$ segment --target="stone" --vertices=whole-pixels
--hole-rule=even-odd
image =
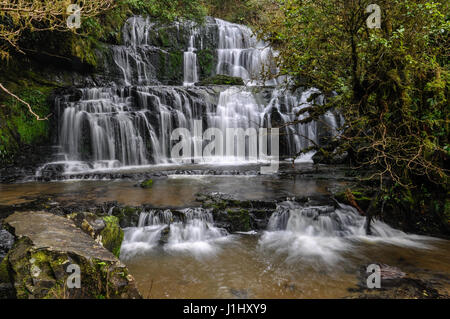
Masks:
[[[16,297],[22,299],[35,299],[47,298],[51,299],[82,298],[141,298],[133,277],[129,273],[128,269],[121,261],[84,231],[77,227],[74,221],[45,212],[17,212],[5,219],[3,223],[6,229],[15,236],[16,241],[3,262],[1,269],[7,269],[1,273],[7,273],[8,280],[14,287]],[[72,277],[73,269],[77,265],[80,270],[80,288],[69,288],[67,284]]]
[[[153,185],[153,180],[151,179],[149,179],[144,181],[140,184],[140,188],[141,187],[145,189],[151,188]]]

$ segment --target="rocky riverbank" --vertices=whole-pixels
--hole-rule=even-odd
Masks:
[[[141,298],[135,284],[134,279],[129,273],[127,269],[108,248],[116,252],[118,239],[121,243],[119,232],[111,220],[97,219],[88,221],[92,215],[86,217],[81,223],[81,229],[71,220],[46,212],[17,212],[2,221],[4,226],[14,236],[15,242],[2,262],[0,268],[0,276],[2,283],[2,297],[16,297],[21,299],[50,298],[64,299],[69,298]],[[78,268],[80,276],[79,287],[69,288],[68,283],[71,279],[73,270]],[[82,220],[77,216],[70,216],[78,220]],[[114,234],[116,238],[111,240]]]

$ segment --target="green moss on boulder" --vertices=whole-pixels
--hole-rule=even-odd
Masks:
[[[107,216],[103,218],[104,223],[105,221],[106,226],[100,233],[103,246],[110,251],[117,257],[121,256],[120,255],[120,251],[122,243],[124,237],[124,233],[119,224],[119,218],[112,216]]]
[[[250,217],[249,211],[241,208],[242,209],[229,209],[226,211],[228,216],[228,218],[232,226],[235,231],[247,231],[251,230]]]
[[[144,188],[148,189],[146,188],[151,188],[153,185],[153,180],[151,179],[150,179],[143,181],[140,185],[140,187]]]
[[[241,86],[245,85],[245,84],[242,78],[238,77],[234,77],[226,75],[217,75],[205,79],[199,82],[195,83],[196,86],[200,86],[219,85],[226,85]]]
[[[71,220],[43,212],[23,212],[13,214],[6,219],[5,223],[14,233],[17,240],[5,259],[7,274],[9,282],[13,283],[17,299],[42,299],[95,298],[102,295],[106,298],[141,298],[134,281],[127,268],[112,253],[108,251],[87,234],[77,227]],[[74,271],[68,267],[74,264],[80,268],[80,288],[69,288],[68,284]],[[104,229],[113,229],[112,233],[116,233],[118,220],[113,217],[106,220],[107,227]]]

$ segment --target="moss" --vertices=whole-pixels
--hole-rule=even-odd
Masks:
[[[160,51],[159,56],[159,63],[158,74],[157,78],[167,84],[173,85],[177,85],[182,83],[183,79],[183,65],[184,61],[183,56],[183,51],[172,51],[170,52]]]
[[[209,49],[204,49],[206,50],[199,50],[197,53],[198,64],[200,68],[200,73],[202,77],[209,77],[213,75],[215,70],[215,58],[214,51]]]
[[[236,210],[228,209],[227,212],[228,217],[233,228],[233,231],[248,231],[251,229],[250,220],[250,215],[248,211],[249,210],[242,209]]]
[[[169,39],[168,33],[164,29],[160,29],[158,33],[160,42],[160,45],[163,47],[168,47],[172,44],[171,43]]]
[[[113,253],[116,257],[120,257],[120,250],[124,236],[124,233],[119,224],[119,218],[112,216],[107,216],[102,218],[107,226],[102,230],[100,234],[102,237],[102,243],[104,247]]]
[[[143,188],[151,188],[153,185],[153,180],[151,179],[147,179],[149,180],[146,180],[139,185]]]
[[[351,190],[351,192],[356,202],[360,208],[364,211],[366,211],[369,207],[372,200],[372,196],[375,196],[374,192],[370,189],[357,188],[353,190]],[[340,202],[348,205],[352,205],[353,204],[349,202],[346,192],[341,192],[337,194],[336,193],[335,198]]]
[[[7,257],[5,257],[0,264],[0,282],[10,282],[10,279],[8,265],[8,261]]]
[[[100,295],[106,298],[134,297],[139,298],[139,294],[130,283],[133,279],[128,274],[128,270],[115,261],[105,261],[94,258],[86,259],[85,257],[68,252],[58,252],[41,248],[37,251],[30,240],[25,237],[18,240],[4,261],[6,265],[0,266],[0,274],[5,272],[5,266],[10,268],[11,280],[14,284],[17,298],[22,299],[34,298],[45,299],[88,298],[95,298]],[[82,276],[81,289],[69,289],[66,284],[70,275],[64,267],[69,263],[79,265]],[[107,217],[105,222],[117,224],[117,220]],[[35,272],[38,266],[39,271]]]
[[[19,151],[26,145],[31,146],[48,142],[49,138],[49,121],[38,121],[29,111],[26,105],[11,97],[4,94],[0,94],[0,133],[0,163],[4,164],[11,163]],[[15,84],[11,84],[8,88],[23,100],[31,105],[35,113],[42,117],[45,117],[50,114],[50,108],[49,97],[55,86],[45,85],[40,86],[30,81],[20,81]]]
[[[242,78],[238,77],[234,77],[225,75],[215,75],[217,76],[210,77],[199,82],[195,84],[199,86],[218,85],[234,85],[241,86],[245,85],[245,84]]]

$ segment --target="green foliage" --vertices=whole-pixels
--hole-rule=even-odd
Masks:
[[[269,0],[229,0],[225,1],[221,0],[204,0],[204,3],[208,10],[208,14],[211,16],[217,17],[231,22],[253,26],[259,23],[263,19],[265,18],[265,12],[273,7],[273,1]]]
[[[197,53],[198,64],[199,66],[201,75],[207,77],[212,76],[215,70],[215,53],[213,50],[209,49],[205,49],[203,50],[198,50]]]
[[[49,121],[37,121],[35,117],[30,113],[25,105],[12,97],[2,94],[0,97],[0,163],[6,164],[12,162],[17,151],[22,147],[26,145],[31,145],[40,144],[48,141],[49,135]],[[50,105],[48,98],[54,87],[50,86],[39,86],[34,83],[29,86],[23,86],[17,89],[15,94],[28,103],[33,106],[33,110],[39,115],[43,117],[47,116],[50,112]]]
[[[298,86],[315,86],[328,95],[328,105],[316,110],[315,119],[332,107],[339,108],[346,120],[343,140],[353,159],[361,164],[379,168],[378,178],[390,178],[405,187],[414,187],[413,177],[423,177],[433,183],[448,183],[448,172],[444,168],[444,162],[448,156],[448,93],[449,67],[447,58],[448,36],[450,25],[444,14],[448,8],[443,1],[412,1],[398,0],[377,2],[382,9],[382,29],[368,29],[366,23],[367,15],[364,10],[372,1],[338,1],[322,0],[316,1],[278,0],[279,9],[269,23],[261,27],[260,35],[280,50],[279,65],[282,74],[291,76]]]
[[[376,2],[382,9],[382,24],[380,29],[369,29],[365,23],[368,16],[364,9],[373,1],[321,0],[275,0],[279,7],[268,14],[272,16],[259,26],[258,34],[281,52],[277,61],[281,74],[290,76],[297,86],[317,87],[327,96],[327,105],[304,109],[300,112],[310,116],[302,121],[320,120],[320,116],[331,108],[337,108],[345,118],[345,123],[339,143],[341,148],[348,151],[352,163],[376,173],[368,178],[379,181],[379,187],[385,189],[386,210],[392,214],[400,211],[419,214],[421,212],[436,216],[444,216],[444,204],[448,189],[449,131],[449,87],[450,73],[448,55],[450,23],[448,17],[448,2],[425,0],[381,0]]]

